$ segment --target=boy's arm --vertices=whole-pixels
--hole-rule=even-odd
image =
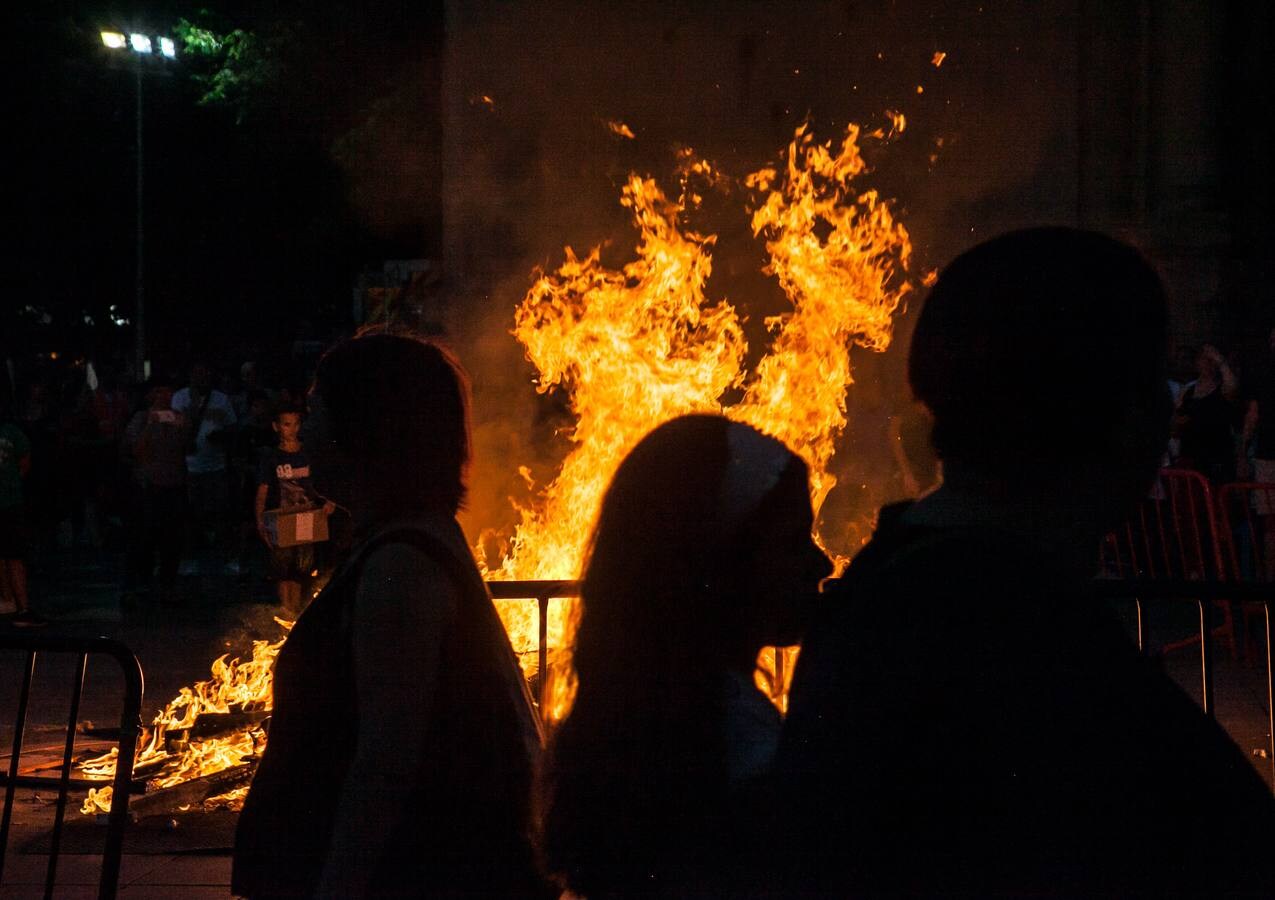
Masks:
[[[264,516],[268,491],[268,485],[264,483],[259,483],[257,487],[254,503],[255,517],[258,533],[262,540],[269,546],[271,545],[268,531],[266,527]]]

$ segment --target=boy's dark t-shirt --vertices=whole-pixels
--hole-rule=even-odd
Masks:
[[[309,458],[305,451],[290,452],[274,447],[263,450],[258,466],[257,485],[267,485],[266,509],[293,510],[311,508],[319,504],[311,483]]]

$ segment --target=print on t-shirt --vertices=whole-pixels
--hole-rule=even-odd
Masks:
[[[309,460],[304,451],[286,452],[276,448],[271,448],[263,452],[259,466],[257,483],[267,485],[266,508],[271,509],[292,510],[309,508],[318,505],[310,480],[311,472]]]

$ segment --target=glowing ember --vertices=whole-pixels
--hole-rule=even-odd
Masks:
[[[941,66],[947,55],[945,52],[940,51],[936,51],[931,60],[932,65],[937,68]]]
[[[626,123],[615,121],[607,121],[606,124],[608,130],[617,135],[629,139],[635,139],[636,137],[634,133]]]
[[[748,377],[742,369],[746,348],[739,315],[726,301],[712,303],[704,294],[715,238],[685,229],[684,213],[698,198],[687,186],[688,178],[721,179],[708,163],[683,160],[682,198],[672,202],[653,180],[631,175],[621,195],[641,235],[634,260],[617,271],[601,264],[599,247],[581,258],[569,246],[559,270],[539,277],[516,312],[515,333],[540,373],[538,390],[567,389],[578,422],[570,436],[575,445],[535,508],[525,509],[507,555],[490,577],[513,579],[562,579],[578,577],[587,539],[604,491],[621,459],[644,434],[664,420],[693,411],[721,411],[784,440],[809,462],[816,511],[836,481],[828,469],[836,439],[846,427],[844,391],[851,382],[850,343],[881,351],[890,344],[893,312],[911,286],[906,277],[911,248],[906,230],[876,192],[856,186],[866,167],[859,151],[860,128],[850,125],[839,146],[817,142],[803,124],[777,168],[762,169],[743,181],[753,194],[752,231],[765,240],[770,259],[766,272],[775,275],[792,303],[792,311],[765,321],[774,336],[770,350]],[[574,692],[569,654],[578,608],[573,600],[552,606],[548,632],[552,649],[550,719],[566,715]],[[536,668],[537,615],[530,604],[503,604],[500,612],[530,675]],[[889,113],[890,127],[864,136],[884,141],[907,126],[901,113]],[[727,389],[743,387],[743,400],[728,408],[720,401]]]

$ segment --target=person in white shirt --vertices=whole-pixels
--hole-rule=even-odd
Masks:
[[[231,488],[226,449],[237,421],[232,404],[225,394],[213,388],[213,372],[206,363],[196,362],[192,367],[188,386],[173,394],[172,409],[182,414],[187,427],[186,465],[191,517],[195,530],[195,536],[218,552],[223,551],[228,538]]]

